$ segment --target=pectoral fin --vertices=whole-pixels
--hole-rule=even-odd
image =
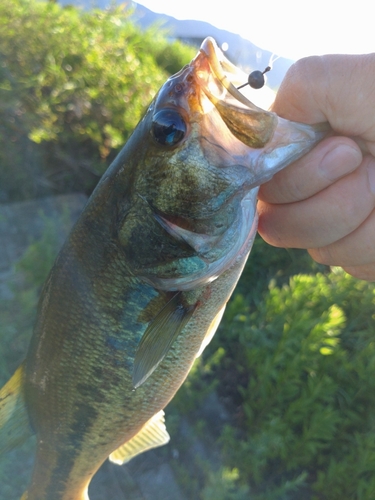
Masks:
[[[33,434],[29,423],[27,411],[25,404],[23,392],[23,375],[24,369],[22,364],[16,371],[12,377],[3,387],[0,391],[0,454],[9,450],[20,444]]]
[[[129,461],[137,455],[150,449],[161,446],[169,442],[170,438],[165,426],[164,412],[161,410],[156,414],[142,427],[141,431],[130,440],[116,450],[109,456],[109,460],[114,463],[121,465]]]
[[[181,301],[181,293],[177,292],[172,298],[149,324],[141,340],[136,353],[134,361],[133,378],[133,387],[137,388],[144,383],[162,361],[168,352],[174,341],[192,316],[195,306],[191,306],[185,307]]]

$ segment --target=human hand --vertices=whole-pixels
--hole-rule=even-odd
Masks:
[[[337,135],[325,139],[305,156],[277,174],[260,188],[258,210],[260,215],[259,232],[268,243],[280,247],[306,248],[314,260],[323,264],[340,266],[353,276],[367,280],[375,280],[375,54],[363,55],[332,55],[305,58],[294,64],[288,72],[277,94],[273,109],[281,117],[310,124],[328,121]]]

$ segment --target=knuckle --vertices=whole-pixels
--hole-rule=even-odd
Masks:
[[[332,247],[328,245],[329,246],[320,247],[318,248],[308,249],[308,252],[310,255],[317,263],[327,265],[340,265],[337,258],[332,251]]]

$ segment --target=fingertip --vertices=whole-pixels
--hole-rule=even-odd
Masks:
[[[316,262],[323,265],[330,266],[340,265],[334,252],[334,245],[329,245],[321,247],[309,248],[308,247],[307,251],[311,258]]]
[[[297,61],[288,70],[278,91],[272,109],[276,113],[286,119],[312,124],[327,121],[336,132],[349,136],[362,136],[371,129],[373,129],[373,106],[369,105],[373,100],[374,92],[375,62],[375,54],[330,54],[332,55],[312,56]],[[357,76],[363,74],[363,79]]]
[[[278,90],[272,109],[276,113],[280,116],[287,119],[310,124],[322,122],[327,120],[324,107],[320,105],[319,100],[315,96],[316,91],[322,92],[322,88],[326,86],[326,72],[324,60],[321,56],[310,56],[298,60],[289,68]]]
[[[259,234],[265,242],[275,247],[282,247],[286,246],[284,240],[283,242],[282,233],[278,232],[277,228],[277,224],[273,223],[274,216],[273,213],[275,207],[271,204],[265,203],[267,202],[258,201],[257,208],[259,218],[258,221],[258,232]]]

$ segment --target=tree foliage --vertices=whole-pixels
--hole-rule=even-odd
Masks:
[[[63,8],[56,3],[33,0],[3,0],[0,5],[0,181],[3,199],[35,196],[52,190],[60,192],[79,188],[89,192],[115,155],[126,141],[152,98],[171,72],[179,70],[192,56],[194,51],[177,42],[168,43],[163,31],[156,28],[143,32],[129,20],[129,10],[119,8],[86,12],[70,7]]]

